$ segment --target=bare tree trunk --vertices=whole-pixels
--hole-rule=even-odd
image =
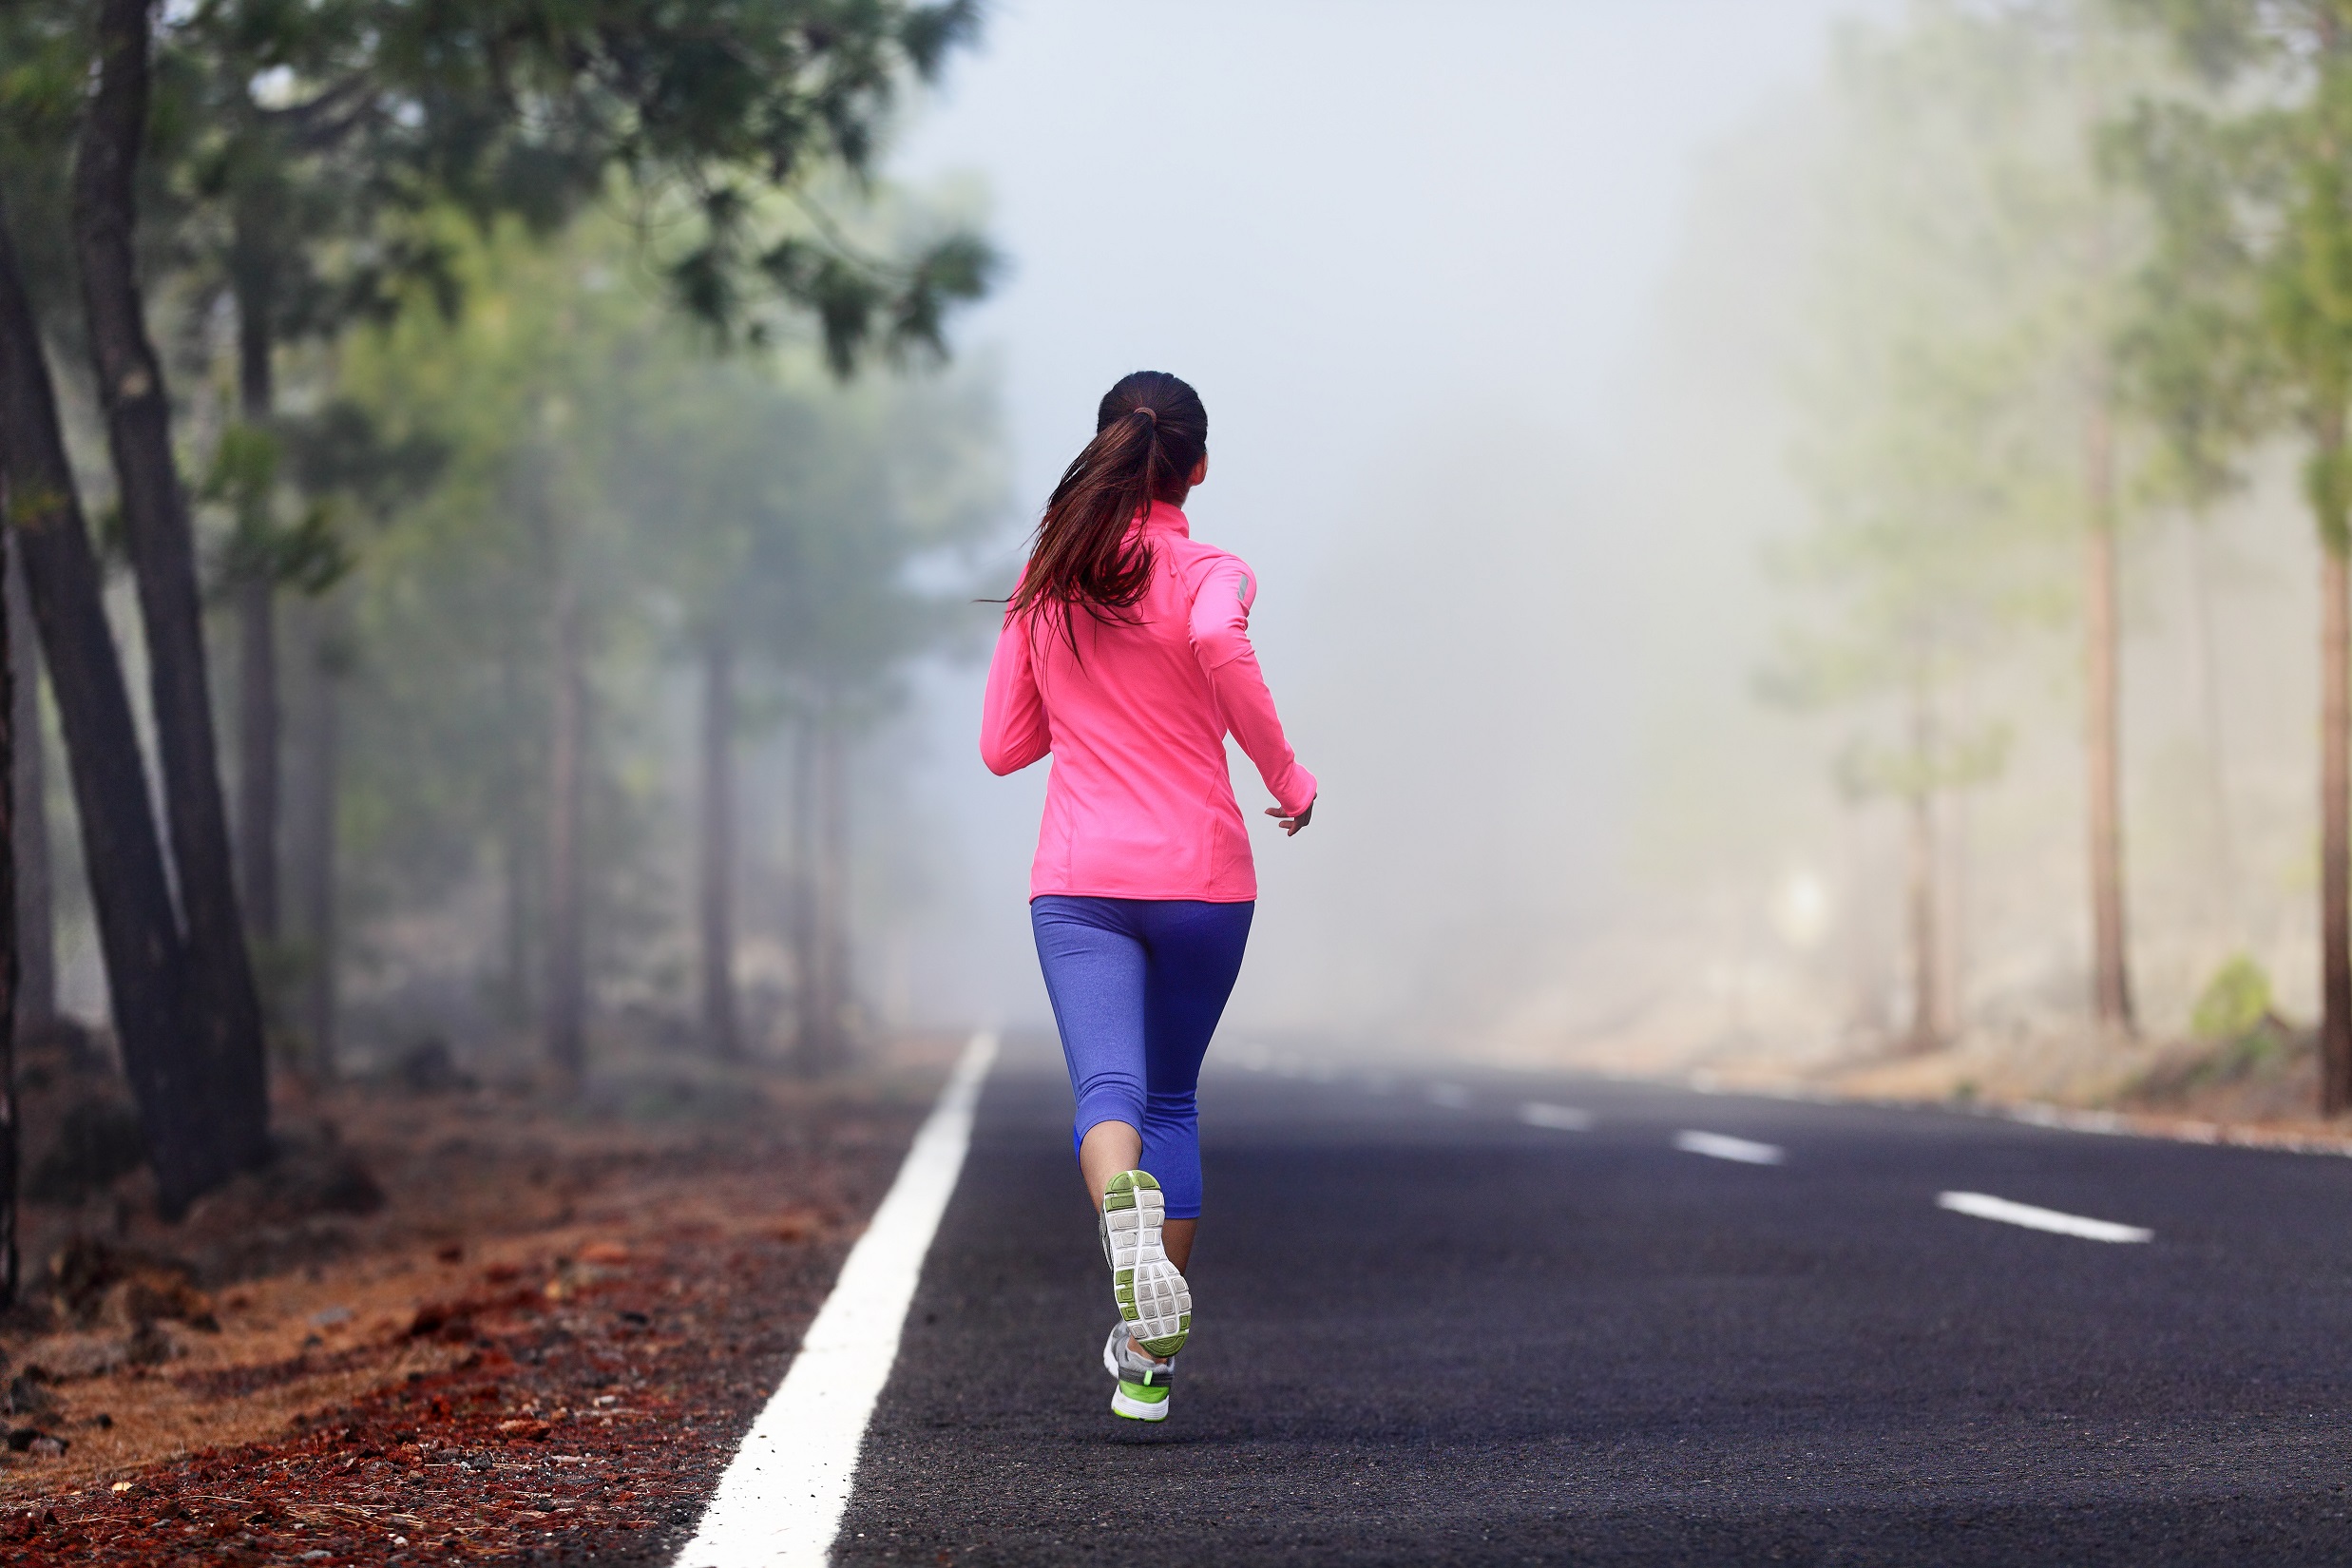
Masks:
[[[1838,900],[1839,923],[1850,990],[1848,1032],[1880,1042],[1888,1032],[1887,989],[1881,922],[1874,918],[1876,911],[1864,908],[1865,889],[1875,886],[1868,824],[1862,801],[1849,794],[1842,804],[1840,839],[1842,896]]]
[[[239,633],[239,749],[237,846],[239,879],[249,933],[259,942],[275,943],[281,933],[278,852],[281,735],[275,581],[264,560],[248,561],[234,586],[234,604]],[[249,425],[267,426],[274,414],[272,347],[266,304],[246,288],[238,292],[240,414]],[[266,516],[252,520],[258,530],[267,528]]]
[[[829,704],[826,719],[818,733],[815,785],[818,823],[815,889],[817,993],[819,1001],[821,1057],[824,1071],[836,1071],[847,1065],[851,1047],[851,990],[849,919],[849,806],[846,774],[846,745],[842,728]]]
[[[822,1029],[814,864],[817,812],[815,797],[816,718],[809,715],[797,724],[794,740],[791,817],[791,859],[788,915],[794,958],[795,1027],[794,1062],[802,1077],[817,1077],[822,1071]]]
[[[2100,1025],[2129,1033],[2134,1025],[2128,972],[2120,782],[2119,642],[2116,584],[2112,420],[2104,385],[2094,393],[2086,421],[2085,456],[2090,518],[2086,543],[2086,719],[2089,847],[2093,926],[2094,1014]]]
[[[1912,749],[1918,776],[1904,795],[1907,817],[1907,896],[1913,1000],[1907,1045],[1914,1054],[1931,1052],[1942,1042],[1937,851],[1931,777],[1936,753],[1935,717],[1923,681],[1912,693]]]
[[[505,761],[505,788],[499,825],[499,850],[502,883],[503,958],[501,986],[505,1024],[519,1031],[530,1022],[533,999],[533,927],[532,877],[536,854],[530,777],[536,762],[521,739],[526,734],[519,649],[509,644],[504,651],[500,674],[503,711],[509,718],[509,750]]]
[[[73,224],[94,373],[102,400],[149,654],[152,707],[160,747],[171,844],[184,922],[189,994],[200,1028],[200,1091],[210,1134],[231,1168],[257,1166],[269,1158],[267,1070],[261,1015],[246,944],[216,749],[193,532],[171,446],[164,379],[144,321],[134,256],[136,166],[146,129],[152,0],[102,0],[98,19],[99,67],[73,168]]]
[[[54,391],[18,262],[4,202],[0,201],[0,470],[11,496],[9,517],[60,717],[114,1023],[166,1215],[175,1215],[235,1169],[223,1143],[206,1124],[203,1098],[206,1082],[189,1026],[184,960],[126,684],[103,602],[102,578],[63,441]]]
[[[1926,790],[1919,788],[1904,797],[1908,822],[1908,916],[1914,992],[1907,1048],[1916,1053],[1932,1052],[1941,1042],[1939,1023],[1942,1009],[1939,981],[1939,946],[1932,797]]]
[[[8,658],[13,674],[10,731],[12,741],[13,851],[15,858],[15,909],[18,967],[16,1027],[21,1034],[56,1019],[57,994],[52,876],[47,811],[48,766],[41,711],[37,641],[21,557],[22,546],[10,530],[7,550]]]
[[[281,933],[277,837],[280,808],[280,721],[274,588],[264,574],[249,571],[235,584],[235,605],[239,637],[239,742],[238,852],[248,930],[258,942],[275,943]]]
[[[313,602],[306,618],[309,645],[303,698],[298,787],[290,819],[289,862],[299,924],[308,957],[300,1016],[316,1073],[332,1080],[337,1068],[338,971],[338,930],[335,903],[340,739],[343,665],[340,602],[333,598]]]
[[[735,795],[733,741],[736,717],[733,641],[727,632],[717,630],[705,644],[699,911],[704,1027],[707,1044],[717,1057],[737,1060],[742,1054],[735,978]]]
[[[527,822],[511,803],[502,829],[499,847],[502,888],[503,963],[500,990],[505,1024],[519,1030],[530,1023],[533,1004],[533,927],[530,881],[533,856]]]
[[[2203,731],[2207,763],[2204,779],[2219,896],[2209,908],[2220,924],[2223,940],[2234,942],[2239,934],[2236,853],[2229,801],[2229,741],[2223,705],[2220,654],[2214,626],[2209,542],[2205,524],[2192,517],[2186,522],[2189,550],[2190,606],[2194,640],[2197,701]]]
[[[545,1047],[551,1062],[577,1080],[585,1067],[581,843],[586,697],[576,586],[565,569],[559,567],[553,620],[554,685],[549,762],[549,819],[545,920],[546,943]]]
[[[1949,1041],[1962,1036],[1971,955],[1968,942],[1971,927],[1972,812],[1966,788],[1952,790],[1947,799],[1946,831],[1943,835],[1945,908],[1943,922],[1944,978],[1938,993],[1941,1009],[1937,1022],[1939,1036]]]
[[[22,1150],[15,1077],[14,1044],[18,1027],[18,937],[14,842],[17,835],[13,789],[0,792],[0,1308],[15,1305],[21,1289],[17,1207]],[[14,777],[13,739],[18,704],[14,692],[21,679],[13,655],[22,642],[14,594],[0,594],[0,775]],[[6,473],[0,473],[0,517],[8,516]]]
[[[2352,741],[2352,578],[2343,545],[2323,541],[2321,768],[2323,1000],[2321,1048],[2323,1070],[2322,1110],[2334,1116],[2352,1108],[2352,763],[2346,748]]]

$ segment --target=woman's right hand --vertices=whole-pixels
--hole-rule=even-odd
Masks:
[[[1266,808],[1266,814],[1276,817],[1286,835],[1294,836],[1296,832],[1310,825],[1315,801],[1310,799],[1310,805],[1293,816],[1286,814],[1281,807]]]

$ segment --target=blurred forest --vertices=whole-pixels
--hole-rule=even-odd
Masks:
[[[99,1181],[144,1158],[165,1215],[272,1157],[271,1080],[535,1079],[562,1091],[660,1053],[838,1070],[865,1030],[851,935],[878,874],[855,860],[860,747],[898,708],[911,663],[974,635],[966,547],[1001,513],[1004,485],[991,367],[949,361],[944,324],[993,274],[976,190],[900,188],[880,168],[906,93],[975,35],[972,5],[731,0],[691,9],[607,0],[584,7],[108,0],[0,10],[0,479],[9,505],[16,1033],[45,1064],[120,1060],[134,1120],[29,1129],[44,1155]]]
[[[2341,122],[2352,104],[2352,10],[2213,0],[1918,0],[1842,28],[1820,85],[1786,99],[1717,157],[1703,181],[1633,418],[1620,515],[1654,532],[1650,795],[1633,858],[1653,909],[1567,966],[1588,996],[1536,1011],[1589,1058],[1804,1072],[1889,1092],[2180,1101],[2184,1093],[2245,1089],[2236,1115],[2305,1116],[2352,1106],[2352,926],[2347,926],[2346,629],[2344,408],[2352,226]],[[1667,634],[1711,615],[1706,649],[1745,648],[1745,692]],[[1695,430],[1721,431],[1711,465],[1675,474],[1668,455]],[[1655,976],[1670,962],[1701,982],[1667,989]]]
[[[948,323],[1001,275],[972,183],[894,182],[888,158],[927,82],[977,36],[973,4],[416,5],[411,0],[29,0],[0,11],[0,466],[9,500],[16,1039],[119,1076],[115,1119],[28,1127],[29,1169],[67,1144],[92,1172],[145,1160],[166,1215],[274,1159],[273,1106],[312,1083],[506,1081],[581,1098],[651,1063],[836,1073],[886,1019],[1041,1016],[1011,888],[1038,783],[930,802],[948,828],[899,818],[920,752],[964,746],[969,717],[936,658],[975,655],[1013,564],[1001,363],[948,352]],[[1243,1032],[1638,1069],[1808,1076],[1868,1092],[2143,1100],[2277,1119],[2352,1101],[2352,799],[2344,413],[2352,378],[2352,9],[2321,0],[1888,0],[1838,28],[1822,67],[1751,118],[1700,169],[1634,362],[1587,414],[1510,389],[1550,383],[1482,336],[1449,373],[1496,379],[1398,388],[1394,431],[1346,399],[1296,400],[1311,339],[1158,316],[1065,368],[1181,330],[1229,432],[1202,521],[1277,584],[1261,638],[1303,754],[1339,783],[1313,838],[1266,863],[1268,917],[1234,1011]],[[1427,637],[1401,640],[1367,605],[1418,602],[1436,516],[1558,591],[1532,615],[1466,593],[1423,606]],[[1200,312],[1287,297],[1215,232]],[[1096,272],[1115,322],[1178,291]],[[1491,818],[1457,823],[1466,757],[1495,772]],[[956,906],[952,851],[970,851],[989,891]],[[1397,719],[1443,712],[1439,742],[1400,749]],[[1218,155],[1260,159],[1254,121],[1231,121]]]

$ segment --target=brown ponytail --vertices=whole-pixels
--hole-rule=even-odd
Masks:
[[[1042,604],[1061,607],[1063,633],[1076,652],[1075,610],[1081,608],[1098,620],[1115,620],[1140,600],[1149,584],[1153,563],[1146,542],[1128,533],[1137,516],[1154,501],[1180,504],[1206,449],[1206,411],[1191,386],[1165,373],[1138,372],[1117,382],[1099,406],[1097,433],[1066,469],[1047,504],[1021,584],[1009,603],[1016,616]]]

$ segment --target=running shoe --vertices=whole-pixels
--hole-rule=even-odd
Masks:
[[[1115,1175],[1106,1185],[1102,1209],[1102,1231],[1108,1244],[1116,1296],[1122,1318],[1141,1348],[1157,1356],[1172,1356],[1182,1348],[1188,1337],[1192,1300],[1183,1275],[1166,1256],[1162,1242],[1164,1199],[1157,1181],[1147,1172],[1136,1170]]]
[[[1118,1381],[1110,1405],[1115,1415],[1149,1423],[1167,1419],[1173,1378],[1173,1361],[1156,1362],[1134,1348],[1127,1323],[1122,1320],[1113,1330],[1103,1349],[1103,1367]]]

